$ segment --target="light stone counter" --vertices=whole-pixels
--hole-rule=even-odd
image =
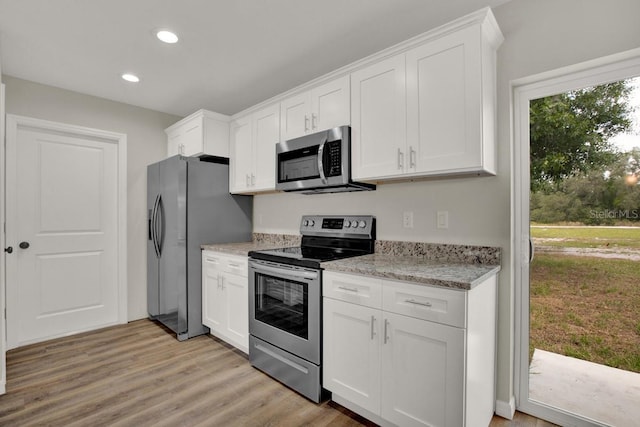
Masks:
[[[289,246],[298,246],[300,243],[300,236],[292,235],[253,233],[253,240],[248,242],[226,243],[206,244],[201,246],[201,250],[208,250],[218,252],[226,253],[234,255],[247,256],[250,251],[263,250]]]
[[[500,249],[492,247],[439,244],[416,242],[376,241],[375,253],[370,255],[327,262],[320,264],[327,271],[335,271],[410,282],[417,284],[431,285],[464,290],[469,290],[489,277],[496,274],[500,271]]]
[[[412,242],[376,241],[375,254],[321,263],[321,267],[327,271],[342,272],[404,281],[421,284],[468,290],[500,271],[500,248],[476,246],[437,244]],[[202,245],[202,249],[242,256],[247,256],[250,251],[270,249],[291,246],[299,246],[301,236],[289,235],[253,233],[253,241],[247,242],[212,244]]]

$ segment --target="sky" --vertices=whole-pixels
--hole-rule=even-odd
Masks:
[[[610,140],[620,151],[629,151],[635,147],[640,148],[640,77],[636,77],[631,81],[634,88],[633,92],[631,93],[630,100],[631,105],[635,107],[635,110],[632,115],[632,127],[631,132],[624,134],[620,134]]]

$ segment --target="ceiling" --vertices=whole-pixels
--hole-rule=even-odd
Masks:
[[[134,0],[0,0],[0,49],[3,73],[15,77],[181,116],[202,108],[225,114],[233,114],[296,86],[375,52],[486,6],[497,6],[510,0]],[[177,33],[181,39],[175,46],[162,43],[155,38],[155,30],[167,28]],[[142,80],[136,84],[123,81],[120,76],[125,72],[136,73]]]

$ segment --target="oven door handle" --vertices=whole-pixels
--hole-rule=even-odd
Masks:
[[[316,272],[295,270],[284,269],[262,265],[250,261],[249,264],[250,268],[259,273],[266,273],[274,276],[287,278],[309,280],[318,280],[318,273]]]

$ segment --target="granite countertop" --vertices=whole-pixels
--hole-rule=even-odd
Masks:
[[[207,244],[201,245],[201,249],[243,256],[247,256],[250,251],[263,250],[291,246],[298,246],[300,243],[300,236],[292,235],[253,233],[252,237],[252,241],[232,243],[223,243]]]
[[[500,249],[493,247],[437,244],[414,242],[376,241],[375,253],[368,255],[321,263],[321,267],[327,271],[343,272],[404,281],[420,284],[444,287],[454,289],[469,290],[491,276],[500,272]],[[299,246],[301,236],[253,233],[252,241],[245,242],[212,244],[202,245],[202,249],[242,256],[247,256],[250,251],[270,249],[289,246]]]
[[[271,249],[275,247],[275,246],[264,243],[253,241],[248,242],[228,243],[207,244],[201,246],[202,250],[206,250],[243,256],[247,256],[250,251],[258,250]]]
[[[437,286],[455,289],[470,290],[490,276],[499,273],[500,265],[474,264],[428,259],[424,257],[391,255],[387,254],[372,254],[363,256],[327,262],[320,264],[326,271],[330,271],[359,274],[375,277],[399,280],[420,284]]]

